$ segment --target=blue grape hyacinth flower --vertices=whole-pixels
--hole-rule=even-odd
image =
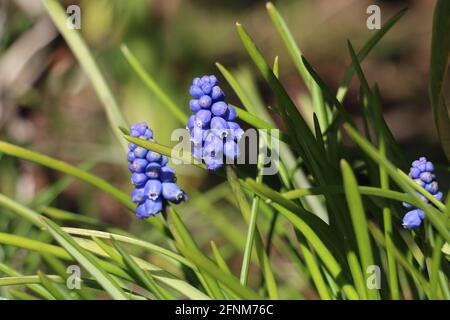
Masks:
[[[439,201],[442,201],[443,195],[439,190],[438,184],[434,172],[434,166],[432,162],[428,161],[426,157],[422,157],[417,160],[413,162],[409,173],[409,177],[413,179],[414,181],[425,189]],[[411,229],[420,227],[425,217],[425,213],[421,210],[408,203],[404,202],[403,206],[408,209],[413,209],[406,213],[403,219],[403,226],[407,229]],[[430,203],[430,201],[422,195],[418,193],[419,197],[426,203]]]
[[[235,121],[237,115],[236,110],[225,102],[225,95],[222,90],[218,85],[218,80],[214,75],[206,76],[194,78],[191,86],[189,92],[192,97],[189,103],[190,109],[194,114],[190,116],[187,125],[187,129],[191,132],[192,151],[194,158],[205,163],[208,170],[214,171],[222,167],[224,163],[224,158],[235,160],[239,155],[238,143],[244,132]]]
[[[129,165],[129,170],[132,172],[131,181],[135,187],[131,195],[132,202],[137,204],[136,211],[136,217],[144,219],[153,216],[161,212],[164,208],[168,201],[177,204],[183,201],[187,200],[187,195],[176,183],[176,176],[175,172],[171,167],[167,166],[168,161],[167,157],[158,153],[130,143],[127,157]],[[148,128],[147,123],[138,123],[132,125],[130,129],[130,135],[142,139],[154,141],[152,130]]]

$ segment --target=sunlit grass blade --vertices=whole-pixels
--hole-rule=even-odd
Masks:
[[[198,247],[195,241],[191,235],[183,222],[175,210],[171,207],[169,208],[170,216],[172,219],[174,228],[173,233],[177,242],[197,252],[198,255],[203,255],[203,254]],[[220,287],[215,278],[212,277],[208,274],[204,274],[201,270],[199,274],[199,279],[203,282],[207,290],[212,294],[214,298],[219,299],[225,299]]]
[[[444,83],[447,76],[448,67],[450,56],[450,37],[447,35],[450,28],[450,2],[446,0],[437,0],[434,11],[432,35],[430,71],[429,80],[429,93],[437,130],[439,134],[441,144],[448,159],[450,162],[450,120],[448,112],[448,108],[445,101],[445,88]]]
[[[193,267],[193,264],[175,252],[169,250],[165,248],[159,246],[153,243],[142,240],[129,236],[113,233],[87,229],[75,228],[64,227],[63,230],[68,233],[72,235],[92,237],[100,238],[105,239],[109,239],[113,238],[118,242],[130,244],[150,251],[161,256],[166,257],[179,262],[191,268]]]
[[[380,153],[383,157],[386,157],[387,151],[387,145],[391,146],[397,152],[396,144],[389,129],[386,124],[381,114],[379,97],[372,92],[362,70],[357,57],[350,42],[348,42],[349,51],[352,59],[353,66],[356,71],[362,87],[362,96],[365,94],[368,100],[369,110],[372,113],[373,121],[377,137],[378,148]],[[392,246],[392,223],[391,210],[387,204],[383,209],[383,214],[384,230],[386,241],[386,251],[389,274],[388,276],[392,299],[396,300],[400,298],[398,284],[397,269]],[[379,177],[381,188],[385,190],[389,190],[389,177],[384,167],[379,164]]]
[[[34,284],[30,284],[25,286],[47,300],[53,299],[53,296],[44,288],[40,285]],[[12,277],[19,277],[23,276],[23,275],[12,268],[0,262],[0,272]]]
[[[272,21],[287,48],[296,67],[305,84],[309,90],[313,100],[313,108],[318,116],[321,127],[325,130],[328,126],[328,112],[324,103],[321,91],[317,84],[314,81],[306,68],[301,58],[302,54],[301,51],[289,29],[286,23],[275,7],[270,1],[266,5],[267,10]]]
[[[309,63],[303,55],[302,60],[305,67],[307,69],[311,76],[320,88],[326,100],[328,100],[330,104],[335,106],[339,113],[343,117],[345,121],[349,123],[353,123],[352,119],[343,105],[336,97],[314,69]]]
[[[407,11],[407,8],[401,10],[392,17],[385,23],[383,24],[382,28],[377,31],[363,46],[358,52],[357,56],[359,62],[362,62],[365,58],[383,37]],[[347,69],[344,75],[343,80],[339,88],[336,96],[338,101],[342,102],[344,98],[354,73],[354,64],[351,64]]]
[[[430,285],[428,281],[424,277],[419,270],[416,269],[397,248],[393,244],[393,249],[394,255],[399,264],[403,267],[405,271],[409,273],[413,278],[421,284],[424,291],[426,292],[429,297],[430,293]],[[367,224],[371,234],[376,242],[383,247],[386,247],[386,242],[382,232],[374,223],[370,222]]]
[[[40,300],[40,299],[27,293],[26,292],[13,289],[9,289],[8,292],[15,300],[25,300],[27,301]]]
[[[241,284],[245,286],[248,282],[248,276],[252,253],[255,240],[253,239],[256,237],[255,232],[257,224],[257,219],[259,210],[259,206],[260,198],[257,196],[252,199],[252,203],[250,211],[250,218],[248,224],[246,243],[243,255],[243,259],[241,267],[241,271],[240,280]],[[258,151],[257,166],[257,173],[256,182],[261,183],[263,179],[263,168],[264,156],[260,153],[264,146],[264,142],[260,138],[258,142],[259,146]]]
[[[351,299],[358,299],[358,295],[352,285],[346,277],[344,270],[338,261],[343,261],[337,257],[342,253],[336,240],[332,241],[332,237],[327,230],[327,225],[320,227],[321,220],[314,222],[305,214],[300,217],[296,206],[285,199],[279,194],[269,188],[263,186],[250,179],[246,179],[245,183],[257,193],[264,197],[272,200],[271,204],[297,229],[303,234],[317,253],[333,277],[345,293]],[[309,214],[312,217],[318,219],[315,215]],[[309,220],[309,223],[305,222]]]
[[[115,248],[119,253],[123,259],[125,265],[129,268],[132,273],[139,281],[143,285],[153,293],[158,299],[173,300],[174,298],[169,292],[159,286],[158,286],[150,272],[142,270],[125,250],[113,239],[113,244]]]
[[[361,197],[358,191],[356,178],[349,164],[345,160],[341,160],[341,167],[343,178],[345,193],[352,221],[358,247],[359,255],[361,262],[362,270],[368,270],[369,266],[374,265],[374,261],[370,239],[368,234],[367,221]],[[373,299],[377,299],[378,295],[376,291],[369,289],[367,289],[368,298]]]
[[[267,63],[261,53],[252,40],[242,25],[236,24],[237,30],[241,40],[248,53],[264,78],[276,95],[278,101],[281,114],[286,125],[291,133],[294,134],[294,138],[295,145],[298,149],[303,151],[303,156],[305,156],[305,162],[311,164],[313,157],[317,163],[321,164],[322,167],[325,171],[327,166],[323,162],[324,158],[317,146],[314,140],[313,135],[305,121],[299,112],[282,85],[274,74],[271,68]]]
[[[65,232],[58,226],[47,218],[42,218],[49,231],[58,243],[66,249],[70,254],[74,258],[79,262],[114,299],[119,300],[128,300],[128,298],[124,292],[116,282],[109,274],[105,272],[89,252],[86,251],[82,248]]]
[[[170,287],[189,299],[196,300],[208,300],[210,298],[198,289],[186,281],[181,280],[172,274],[154,265],[147,261],[134,256],[132,256],[141,269],[150,271],[155,279],[156,280]],[[107,248],[107,252],[115,252],[113,255],[122,261],[115,249],[103,242],[103,250],[95,241],[87,239],[73,237],[79,245],[93,253],[102,257],[111,258],[111,256],[105,252],[104,248]],[[108,272],[121,278],[128,281],[133,281],[133,278],[121,268],[114,264],[111,264],[105,261],[98,259],[99,263],[105,264],[104,267],[105,271],[108,267]],[[116,269],[111,268],[111,266],[115,267]]]
[[[120,191],[105,180],[94,175],[88,172],[67,163],[33,151],[8,143],[0,141],[0,152],[39,164],[64,173],[68,175],[73,176],[90,184],[109,194],[129,208],[134,210],[135,205],[131,201],[128,195]]]
[[[128,148],[121,137],[122,136],[117,127],[122,126],[127,127],[127,122],[119,107],[117,102],[99,68],[92,54],[76,28],[67,28],[67,14],[58,0],[42,0],[43,3],[48,13],[78,60],[84,71],[91,81],[93,86],[103,105],[109,122],[110,127],[125,150]]]
[[[133,143],[137,145],[161,154],[181,161],[184,163],[193,164],[201,168],[206,169],[205,165],[200,163],[192,157],[192,153],[185,151],[181,154],[172,151],[172,148],[161,144],[146,140],[133,137],[128,135],[124,135],[124,138]]]
[[[135,72],[144,83],[149,90],[158,97],[158,98],[177,119],[182,125],[186,125],[188,118],[186,112],[181,109],[160,87],[157,83],[144,68],[134,55],[128,48],[126,45],[122,44],[121,46],[121,50],[126,59]]]
[[[72,298],[68,293],[64,291],[46,275],[41,272],[39,270],[37,274],[42,284],[47,290],[47,291],[51,293],[56,300],[73,300],[73,296]]]
[[[286,23],[275,7],[271,2],[266,3],[266,8],[273,23],[287,48],[296,67],[307,87],[311,90],[314,83],[309,73],[305,67],[301,59],[302,54],[291,33]]]
[[[215,243],[212,239],[211,241],[211,248],[217,264],[220,268],[220,269],[226,273],[232,274],[225,260],[220,253],[220,252]]]
[[[245,261],[243,261],[241,271],[241,284],[246,283],[244,280],[248,275],[248,265],[250,262],[252,246],[253,241],[255,242],[255,248],[268,293],[271,299],[278,299],[279,297],[275,277],[261,237],[261,233],[256,225],[256,219],[257,211],[251,212],[251,208],[249,206],[236,175],[234,171],[229,167],[226,168],[228,180],[238,203],[241,212],[249,227],[250,232],[254,234],[247,235],[246,246],[244,253],[247,257],[244,256]],[[252,217],[252,212],[253,214],[253,221],[251,221]],[[250,231],[252,227],[254,231]],[[253,237],[252,241],[249,237]],[[257,210],[257,207],[253,208]]]
[[[311,249],[309,247],[304,236],[297,231],[297,236],[299,240],[299,246],[304,258],[306,266],[317,289],[318,294],[322,300],[331,300],[332,298],[324,278],[319,264]]]
[[[215,264],[208,258],[202,255],[199,255],[197,251],[182,245],[179,242],[176,246],[180,252],[198,266],[200,269],[216,279],[225,286],[229,288],[230,290],[241,298],[251,300],[259,300],[262,298],[260,296],[247,287],[241,286],[238,279],[231,275],[224,272]]]
[[[437,236],[435,240],[434,247],[432,253],[431,265],[430,272],[430,281],[431,299],[438,299],[439,279],[439,273],[441,269],[442,257],[442,248],[444,244],[443,237]],[[447,282],[446,286],[449,287]]]
[[[364,280],[364,276],[358,259],[357,256],[354,251],[349,251],[347,254],[347,259],[348,263],[354,283],[355,283],[355,288],[359,294],[360,298],[366,300],[367,298],[366,281]]]

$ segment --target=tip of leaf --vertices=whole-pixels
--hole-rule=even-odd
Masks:
[[[270,1],[266,3],[266,8],[269,9],[273,9],[274,7],[272,3],[272,1],[271,3]]]
[[[237,22],[235,23],[236,27],[241,27],[242,26],[241,23]]]
[[[127,128],[120,126],[119,125],[119,129],[123,134],[127,135],[129,134],[129,130]]]

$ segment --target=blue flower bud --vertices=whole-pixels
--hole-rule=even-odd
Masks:
[[[403,206],[408,209],[413,208],[413,205],[410,204],[406,202],[402,202]]]
[[[188,120],[187,127],[188,130],[191,131],[192,131],[194,127],[195,115],[191,115]]]
[[[416,179],[420,177],[421,172],[418,168],[414,167],[413,166],[410,170],[409,175],[412,179]]]
[[[186,199],[186,195],[175,183],[169,182],[165,182],[163,183],[162,184],[162,194],[164,198],[165,199],[176,204],[177,204]]]
[[[128,152],[127,155],[127,160],[130,162],[134,161],[136,158],[133,152]]]
[[[160,179],[163,182],[175,182],[176,180],[175,172],[172,168],[165,166],[161,168]]]
[[[191,111],[195,113],[196,112],[200,110],[201,108],[200,103],[199,105],[199,100],[197,99],[191,99],[189,103],[190,109]]]
[[[212,89],[211,93],[211,97],[213,100],[214,101],[223,101],[225,97],[224,93],[220,87],[218,86],[214,86]]]
[[[434,172],[434,165],[429,161],[427,161],[426,164],[425,170],[429,172]]]
[[[147,165],[145,172],[146,176],[151,179],[158,179],[160,174],[161,169],[161,165],[158,163],[152,162]]]
[[[193,144],[195,145],[192,147],[192,154],[194,158],[200,161],[202,159],[203,153],[203,147],[201,143],[197,144]]]
[[[232,121],[236,118],[237,114],[235,108],[233,108],[233,107],[229,105],[228,107],[228,111],[227,115],[225,119],[228,121]]]
[[[130,151],[134,151],[137,147],[137,145],[133,143],[129,143],[128,146],[128,147]]]
[[[129,171],[133,173],[135,172],[135,170],[132,163],[129,163],[128,166]]]
[[[141,173],[133,173],[131,178],[131,182],[138,188],[143,187],[148,179],[148,178],[145,174]]]
[[[155,200],[149,199],[146,200],[144,204],[145,206],[145,216],[141,217],[138,216],[138,218],[147,218],[151,216],[153,216],[162,211],[163,207],[163,203],[161,198],[159,196],[159,198]]]
[[[147,181],[144,188],[144,195],[150,199],[152,200],[156,200],[159,196],[161,194],[162,186],[161,182],[159,180],[153,179],[151,179]]]
[[[144,194],[144,188],[135,188],[132,192],[131,198],[133,203],[141,203],[144,199],[145,195]]]
[[[200,78],[199,77],[195,77],[193,80],[192,84],[196,86],[199,86],[200,84]]]
[[[137,137],[143,135],[148,128],[147,124],[145,123],[135,123],[137,124],[133,124],[130,128],[130,136],[132,131],[138,133],[134,136]]]
[[[205,95],[209,95],[210,94],[212,90],[212,86],[208,83],[204,83],[201,88],[203,92]]]
[[[223,163],[222,158],[207,156],[204,157],[205,164],[208,170],[214,171],[222,167],[223,165]]]
[[[211,86],[215,86],[216,85],[218,81],[217,79],[214,75],[210,75],[209,78],[209,82]]]
[[[202,89],[198,86],[192,85],[189,90],[190,95],[193,97],[198,99],[199,98],[203,95],[203,93]]]
[[[403,227],[407,229],[409,229],[416,228],[420,226],[422,222],[420,210],[418,209],[410,211],[404,216],[403,221]]]
[[[193,142],[194,145],[200,145],[203,140],[203,132],[204,130],[200,127],[195,126],[191,133],[190,141]]]
[[[437,193],[432,196],[437,199],[437,200],[442,202],[443,197],[443,193],[439,191],[438,193],[437,191]]]
[[[223,148],[223,141],[216,135],[212,133],[210,133],[205,139],[203,151],[203,156],[206,157],[213,157],[213,158],[222,156]]]
[[[153,131],[149,129],[148,129],[140,136],[138,137],[142,139],[148,140],[152,139],[153,135]]]
[[[145,159],[136,158],[132,163],[132,167],[133,165],[134,172],[142,173],[145,171],[147,164],[148,166],[148,161]]]
[[[163,154],[159,162],[159,163],[162,167],[167,165],[168,161],[168,157],[164,155]]]
[[[134,152],[136,158],[145,158],[148,151],[148,150],[140,146],[138,146],[134,149],[133,153]]]
[[[238,157],[239,155],[239,149],[237,144],[233,141],[226,141],[224,145],[224,154],[227,158],[234,159]]]
[[[213,104],[211,108],[212,113],[216,116],[224,117],[228,111],[228,106],[225,102],[221,101],[218,101]]]
[[[423,182],[427,183],[431,183],[433,180],[435,176],[432,173],[428,172],[423,172],[420,174],[420,178]]]
[[[218,136],[218,137],[223,138],[227,136],[228,131],[228,127],[227,123],[223,118],[219,117],[213,117],[211,120],[210,125],[212,132]]]
[[[210,82],[210,80],[209,76],[205,75],[201,77],[202,84],[206,84]]]
[[[244,132],[236,122],[230,122],[232,121],[228,122],[227,123],[228,127],[231,131],[231,133],[232,137],[238,141],[240,140],[244,133]]]
[[[148,161],[149,162],[158,162],[161,158],[161,154],[158,153],[153,151],[149,150],[146,156],[146,158]]]
[[[432,194],[434,194],[438,192],[438,183],[435,181],[434,181],[430,183],[425,185],[425,189]]]
[[[138,205],[135,212],[137,217],[142,219],[143,218],[147,218],[145,207],[145,203],[141,203],[143,204]]]
[[[209,124],[211,120],[211,112],[208,110],[206,110],[202,109],[197,112],[195,116],[195,120],[194,122],[196,127],[206,128]]]
[[[418,179],[414,179],[414,182],[421,186],[422,187],[424,187],[426,183],[422,180],[420,178]]]
[[[211,105],[212,101],[211,97],[207,95],[203,95],[198,101],[199,104],[201,108],[206,109],[208,109]]]

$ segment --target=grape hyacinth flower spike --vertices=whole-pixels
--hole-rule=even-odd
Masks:
[[[422,157],[412,163],[412,167],[410,168],[409,177],[411,178],[418,184],[425,189],[439,201],[442,201],[443,196],[442,192],[439,191],[438,186],[434,172],[434,168],[433,164],[424,157]],[[407,229],[411,229],[420,227],[425,217],[425,213],[421,210],[412,206],[411,204],[404,202],[403,206],[408,209],[413,209],[406,213],[403,219],[403,227]],[[426,203],[428,204],[431,202],[423,196],[424,195],[419,194],[420,198]]]
[[[136,215],[139,218],[147,218],[155,215],[161,212],[167,204],[168,201],[177,204],[183,201],[187,200],[187,195],[179,187],[176,183],[176,178],[175,171],[167,165],[168,160],[166,156],[160,154],[136,145],[130,142],[127,157],[130,171],[132,172],[131,181],[135,187],[131,195],[132,202],[137,204]],[[147,123],[139,123],[131,125],[130,135],[137,138],[154,141],[152,130],[148,128]]]
[[[222,167],[224,163],[224,157],[233,160],[239,156],[239,152],[238,143],[244,132],[235,121],[236,115],[236,110],[224,101],[225,96],[218,84],[217,78],[213,75],[208,76],[195,77],[191,86],[189,92],[192,97],[189,104],[191,110],[194,114],[190,116],[187,124],[187,128],[190,132],[192,145],[192,153],[195,159],[204,162],[208,170],[216,170]]]

